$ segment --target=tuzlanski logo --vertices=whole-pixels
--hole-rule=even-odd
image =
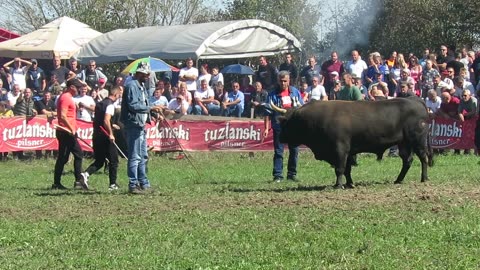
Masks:
[[[190,140],[190,129],[184,129],[184,125],[178,125],[180,126],[174,128],[166,127],[159,127],[158,129],[154,126],[148,129],[146,134],[148,139],[173,139]]]
[[[204,133],[204,142],[223,140],[248,140],[261,141],[261,134],[260,129],[255,129],[255,125],[251,125],[247,128],[236,128],[230,127],[230,123],[226,123],[225,127],[220,128],[212,130],[206,129]]]
[[[21,125],[16,126],[11,128],[5,128],[3,131],[3,141],[14,140],[12,139],[34,138],[34,137],[41,138],[55,138],[55,129],[50,126],[50,123],[47,122],[46,125],[27,125],[26,120],[23,120]]]
[[[436,120],[432,120],[431,124],[429,124],[429,128],[431,133],[431,136],[437,137],[454,137],[461,138],[462,136],[462,129],[458,127],[457,126],[457,121],[452,124],[439,124],[434,121]]]

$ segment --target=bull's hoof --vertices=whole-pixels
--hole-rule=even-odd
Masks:
[[[347,189],[353,189],[356,187],[352,184],[345,184],[344,188]]]
[[[402,181],[395,181],[394,184],[402,184]]]
[[[337,184],[332,187],[335,189],[344,189],[344,186],[340,184]]]
[[[422,184],[424,182],[426,182],[430,179],[426,178],[428,179],[421,179]]]

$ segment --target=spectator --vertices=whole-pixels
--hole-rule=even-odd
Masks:
[[[197,68],[193,67],[193,59],[189,58],[186,61],[186,67],[180,69],[179,76],[179,80],[186,83],[187,90],[191,92],[193,96],[193,94],[197,89],[197,81],[199,74],[199,72]]]
[[[187,87],[185,82],[180,82],[179,85],[179,90],[178,95],[182,95],[183,96],[185,101],[188,103],[188,107],[187,112],[189,115],[192,111],[193,107],[193,99],[192,95],[188,90],[187,92]]]
[[[169,80],[167,78],[164,82],[164,90],[162,95],[166,97],[169,102],[172,98],[172,86]],[[157,82],[157,88],[160,82],[160,80],[158,84]],[[177,89],[178,91],[178,88]]]
[[[460,101],[457,97],[453,96],[452,96],[447,92],[442,92],[441,95],[442,102],[439,110],[437,111],[436,115],[440,117],[454,119],[454,120],[458,120],[458,106],[459,108]]]
[[[251,107],[253,108],[254,112],[253,117],[255,118],[259,116],[263,116],[264,114],[264,110],[263,106],[267,100],[268,95],[267,91],[263,89],[261,82],[255,82],[254,84],[255,90],[252,94],[251,99]]]
[[[294,62],[293,61],[293,57],[290,53],[286,53],[288,54],[285,54],[285,61],[280,65],[279,70],[280,71],[284,70],[289,72],[291,77],[290,78],[290,83],[291,85],[295,85],[297,81],[298,75],[297,68]]]
[[[346,65],[345,70],[351,74],[352,75],[354,75],[362,80],[362,84],[363,82],[364,74],[368,68],[367,65],[364,60],[363,61],[357,50],[353,50],[351,53],[351,60],[346,63]]]
[[[430,116],[434,116],[440,108],[442,102],[441,98],[437,95],[437,93],[434,89],[430,89],[427,94],[427,98],[425,99],[428,112]]]
[[[4,67],[2,66],[0,66],[0,80],[2,83],[3,88],[7,90],[8,91],[10,91],[11,87],[10,83],[10,79],[11,75],[6,72]]]
[[[357,86],[356,87],[353,83],[352,75],[349,73],[345,73],[342,75],[343,83],[344,81],[344,86],[339,89],[335,94],[335,99],[338,100],[361,100],[362,96],[360,91]]]
[[[404,82],[403,81],[400,85],[400,88],[398,94],[397,92],[397,97],[399,98],[403,98],[412,97],[416,95],[411,91],[409,91],[409,88],[408,83]]]
[[[405,61],[403,54],[398,54],[395,62],[389,73],[389,79],[388,83],[389,89],[389,96],[394,96],[397,91],[401,77],[401,73],[404,69],[408,69],[408,65]]]
[[[333,88],[334,81],[338,79],[329,75],[336,71],[337,74],[341,74],[345,71],[344,70],[343,62],[338,59],[338,53],[335,51],[333,51],[330,56],[330,59],[324,62],[321,66],[321,73],[324,79],[323,85],[324,85],[327,94],[328,96]]]
[[[3,82],[4,81],[0,80],[0,101],[8,101],[8,94],[7,96],[8,91],[7,89],[3,87]],[[8,105],[8,102],[7,103]]]
[[[38,68],[38,62],[36,59],[32,59],[31,62],[32,64],[28,70],[26,76],[26,84],[28,88],[32,89],[32,90],[35,96],[36,95],[42,94],[46,87],[46,80],[44,72],[39,66]]]
[[[210,88],[205,80],[202,80],[200,89],[195,92],[194,96],[195,104],[192,109],[192,113],[198,115],[212,115],[216,116],[220,115],[221,111],[220,105],[216,104],[214,100],[215,95],[213,89]]]
[[[44,94],[42,99],[35,102],[35,107],[39,115],[46,115],[47,117],[51,117],[56,116],[56,105],[51,93],[51,92],[46,91]]]
[[[381,82],[376,84],[371,85],[369,92],[369,100],[376,101],[382,100],[386,100],[388,95],[388,88],[386,84],[387,83]]]
[[[466,89],[462,92],[462,98],[459,105],[458,110],[458,116],[459,120],[463,122],[467,119],[471,119],[478,115],[478,106],[477,99],[471,95],[471,94],[470,90]]]
[[[69,60],[69,70],[76,74],[76,77],[79,78],[81,73],[82,73],[82,70],[78,63],[77,59],[73,57],[72,56]]]
[[[221,82],[223,86],[224,85],[224,81],[223,74],[219,72],[219,70],[218,66],[214,66],[211,71],[212,73],[211,79],[210,81],[210,85],[215,91],[215,87],[219,84],[217,83]]]
[[[430,54],[430,50],[427,48],[426,48],[423,53],[422,58],[418,60],[418,62],[421,66],[423,70],[424,68],[425,70],[426,62],[428,59]]]
[[[99,88],[104,88],[107,81],[107,77],[98,69],[97,70],[96,62],[93,60],[89,60],[89,64],[85,70],[82,70],[78,77],[79,77],[80,80],[85,81],[90,89],[88,90],[95,90]],[[104,80],[99,80],[102,79]]]
[[[441,78],[443,82],[447,85],[449,89],[453,89],[454,87],[454,81],[453,83],[454,75],[453,77],[454,72],[452,68],[447,68],[447,69],[441,72]]]
[[[77,118],[78,120],[82,120],[88,122],[92,122],[92,117],[95,110],[95,102],[92,96],[87,95],[88,90],[87,87],[89,86],[81,86],[79,87],[78,88],[78,95],[74,97],[74,101],[77,108],[76,113],[77,111]]]
[[[431,60],[427,60],[426,63],[425,67],[422,72],[422,97],[426,97],[428,89],[437,89],[435,88],[434,87],[434,79],[436,76],[440,77],[440,73],[435,69],[433,67],[433,63]]]
[[[454,72],[453,76],[459,76],[460,72],[460,69],[466,67],[466,65],[462,62],[461,61],[462,57],[462,53],[456,53],[455,56],[455,58],[447,63],[446,68],[452,68]]]
[[[47,89],[47,91],[51,92],[55,97],[59,96],[62,92],[62,87],[58,82],[57,75],[53,74],[50,79]]]
[[[305,78],[305,80],[309,86],[312,86],[314,76],[317,76],[321,74],[321,70],[320,66],[318,66],[316,62],[316,58],[313,56],[311,56],[308,61],[308,65],[301,70],[300,76]]]
[[[204,80],[206,80],[208,85],[210,85],[211,78],[212,76],[208,71],[208,64],[203,64],[200,66],[199,75],[197,81],[197,85],[201,85],[201,81]]]
[[[10,106],[12,109],[15,105],[19,97],[21,96],[21,92],[20,87],[18,84],[14,84],[11,91],[9,93],[8,91],[7,98]]]
[[[168,104],[168,101],[165,96],[161,95],[163,94],[163,90],[159,88],[154,91],[154,95],[150,98],[150,103],[152,106],[156,106],[161,108],[163,109],[167,108]]]
[[[302,99],[306,104],[310,99],[310,94],[308,93],[309,87],[307,83],[306,82],[302,82],[301,85],[300,89],[299,89]]]
[[[14,115],[13,111],[7,107],[10,107],[6,101],[0,101],[0,118],[6,118],[13,117]]]
[[[70,70],[65,67],[61,66],[61,60],[59,56],[55,56],[53,59],[53,65],[54,69],[50,71],[50,77],[51,79],[54,74],[56,77],[57,81],[59,85],[63,87],[66,85],[66,81],[68,81],[76,77],[77,76],[74,72]]]
[[[398,80],[398,84],[396,92],[397,95],[400,92],[401,84],[404,83],[408,85],[409,84],[415,85],[415,81],[410,75],[410,70],[406,68],[402,70],[400,74],[400,79]]]
[[[184,99],[183,95],[179,94],[174,99],[170,100],[170,102],[168,104],[167,110],[165,110],[166,114],[171,114],[186,115],[188,110],[189,106],[188,102]]]
[[[223,114],[224,116],[231,117],[241,117],[243,113],[244,107],[245,98],[244,93],[240,90],[240,86],[238,82],[233,82],[232,85],[232,91],[230,91],[222,104]]]
[[[409,64],[410,76],[415,82],[415,93],[417,96],[421,96],[421,86],[423,67],[419,64],[417,56],[413,56],[409,58]]]
[[[18,84],[21,90],[24,90],[26,87],[26,75],[30,66],[32,65],[32,63],[19,57],[17,57],[12,60],[4,64],[3,66],[6,72],[6,73],[11,75],[11,85],[13,85]],[[13,67],[8,67],[12,64],[13,62]],[[26,65],[22,67],[22,63]]]
[[[265,56],[260,56],[259,60],[260,62],[258,69],[255,75],[256,75],[256,80],[261,82],[263,86],[267,91],[273,87],[275,83],[277,71],[276,70],[267,60]]]
[[[297,107],[303,105],[303,101],[298,90],[294,87],[290,85],[289,73],[286,71],[281,71],[278,75],[278,86],[273,91],[269,93],[266,104],[272,103],[284,109],[288,109]],[[275,111],[271,111],[264,117],[264,123],[265,127],[264,132],[264,139],[268,136],[271,127],[273,131],[273,143],[274,147],[273,168],[272,174],[274,182],[281,182],[283,179],[283,160],[284,144],[280,143],[280,137],[281,127],[275,118],[279,114]],[[297,175],[298,152],[299,150],[298,146],[288,145],[289,153],[287,169],[287,179],[293,181],[297,181],[296,175]]]
[[[307,90],[308,93],[310,97],[309,101],[314,100],[318,100],[327,101],[328,99],[325,89],[320,83],[322,79],[321,80],[322,75],[316,75],[312,80],[312,84]]]
[[[450,92],[450,94],[455,96],[461,100],[462,100],[462,98],[464,90],[469,90],[470,93],[475,93],[475,89],[473,85],[462,77],[460,76],[458,76],[454,78],[454,87]]]
[[[393,67],[395,64],[397,60],[397,52],[395,51],[393,51],[388,59],[385,61],[388,68],[389,69],[393,68]]]
[[[447,67],[447,63],[455,59],[449,54],[449,53],[448,49],[446,45],[441,45],[440,48],[440,53],[437,58],[436,61],[436,63],[440,72],[446,69]]]

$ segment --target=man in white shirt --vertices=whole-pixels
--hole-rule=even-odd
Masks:
[[[169,102],[167,110],[164,112],[167,114],[175,114],[186,115],[189,105],[188,103],[180,93],[176,98],[173,99]]]
[[[186,82],[187,88],[188,91],[192,91],[192,92],[197,90],[197,85],[196,81],[199,75],[198,69],[194,67],[193,66],[193,60],[189,57],[186,61],[186,67],[182,68],[179,73],[179,80],[183,82]]]
[[[313,77],[312,81],[312,85],[308,87],[307,92],[308,93],[310,97],[309,101],[314,100],[320,100],[324,101],[328,100],[328,96],[327,95],[324,87],[320,83],[322,75],[317,75]]]
[[[79,95],[78,95],[74,97],[74,101],[77,107],[77,118],[78,120],[82,120],[88,122],[92,122],[92,116],[94,112],[95,108],[95,103],[94,98],[86,94],[88,90],[87,86],[83,86],[79,88]]]
[[[351,54],[352,58],[351,60],[347,62],[346,67],[345,66],[346,71],[353,75],[356,75],[356,77],[361,78],[363,84],[364,73],[366,69],[367,70],[368,67],[365,61],[362,60],[357,50],[353,50]]]
[[[18,84],[21,90],[23,91],[26,87],[26,75],[28,70],[32,64],[31,62],[22,59],[18,57],[14,58],[15,59],[4,64],[5,71],[10,74],[11,74],[12,78],[12,80],[11,85]],[[13,67],[8,67],[12,64],[13,62]],[[22,63],[26,64],[24,65],[26,66],[22,66]]]
[[[221,111],[220,105],[214,104],[214,93],[213,89],[208,86],[206,80],[202,80],[200,89],[195,92],[194,95],[195,105],[192,109],[192,114],[201,115],[201,114],[206,115],[212,115],[219,116]]]

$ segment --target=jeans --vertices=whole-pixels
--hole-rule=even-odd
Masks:
[[[131,128],[126,128],[127,146],[128,150],[127,173],[129,180],[129,189],[135,189],[138,183],[143,188],[147,188],[151,186],[147,178],[146,169],[148,157],[146,139],[146,130],[142,127],[135,127]]]
[[[115,146],[109,139],[106,135],[98,133],[94,131],[93,137],[94,161],[85,171],[90,175],[94,173],[104,166],[106,157],[109,161],[109,185],[116,184],[118,167],[119,161],[118,156],[118,152]]]
[[[273,142],[274,146],[273,169],[273,176],[283,178],[283,160],[284,144],[280,143],[280,130],[273,129]],[[297,146],[295,147],[288,145],[289,153],[287,169],[287,176],[291,177],[292,176],[296,176],[297,173],[296,166],[297,168],[299,147]]]
[[[54,175],[54,184],[61,185],[61,176],[63,172],[64,166],[67,163],[70,153],[72,153],[74,157],[74,166],[75,182],[82,178],[81,177],[82,164],[83,154],[82,150],[77,140],[74,136],[69,133],[60,130],[56,130],[56,137],[58,141],[59,147],[57,159],[55,164]]]
[[[207,108],[209,116],[210,115],[217,116],[221,114],[221,110],[220,106],[212,103],[208,104],[205,104],[206,109]],[[200,105],[194,105],[192,109],[192,114],[197,115],[202,115],[203,113],[202,107],[198,106]]]
[[[243,109],[240,104],[237,104],[230,106],[225,109],[223,113],[223,116],[236,117],[241,117],[243,112]]]

